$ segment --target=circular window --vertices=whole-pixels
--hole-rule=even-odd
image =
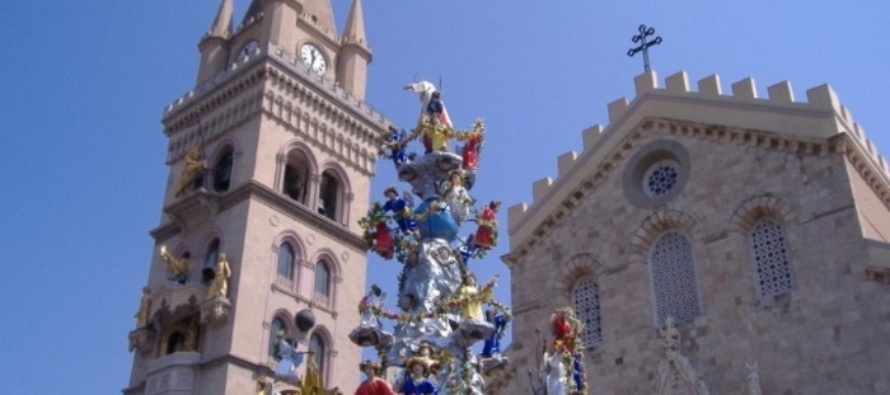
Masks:
[[[657,140],[640,147],[634,155],[629,159],[623,175],[623,189],[628,201],[638,207],[650,209],[661,206],[675,198],[680,194],[688,180],[691,171],[689,154],[680,143],[670,140]]]
[[[652,198],[657,198],[666,195],[677,183],[679,176],[679,172],[680,166],[674,160],[662,160],[650,166],[643,176],[643,190],[646,195]]]

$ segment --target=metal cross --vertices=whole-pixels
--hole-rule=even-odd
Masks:
[[[660,44],[663,39],[659,36],[655,37],[654,40],[647,42],[647,37],[655,34],[655,29],[641,24],[638,29],[639,34],[633,36],[631,40],[635,43],[640,43],[639,47],[629,49],[627,53],[628,57],[633,57],[636,53],[641,52],[643,53],[644,63],[644,71],[649,73],[650,68],[648,52],[648,48],[654,45]]]

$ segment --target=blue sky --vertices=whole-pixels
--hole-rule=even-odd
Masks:
[[[166,175],[166,143],[159,120],[162,107],[193,87],[199,54],[195,45],[214,17],[218,0],[90,1],[12,1],[0,13],[2,50],[0,104],[0,231],[4,263],[0,264],[0,373],[5,393],[56,392],[91,395],[116,393],[127,384],[131,360],[126,340],[146,277],[153,243],[147,232],[158,224]],[[885,29],[890,6],[886,1],[826,2],[802,1],[608,1],[574,0],[543,1],[469,0],[430,1],[364,0],[365,21],[374,56],[369,78],[367,101],[399,125],[411,125],[417,112],[416,98],[400,89],[416,77],[444,81],[443,93],[456,126],[467,127],[479,115],[487,120],[488,137],[474,196],[482,200],[499,199],[505,202],[499,220],[506,226],[506,208],[520,201],[531,202],[531,182],[556,173],[556,156],[581,147],[581,129],[608,121],[606,103],[633,94],[633,77],[642,71],[642,60],[625,55],[640,22],[654,26],[665,42],[652,50],[652,67],[662,78],[685,69],[693,82],[717,72],[727,93],[731,83],[752,76],[763,98],[768,85],[790,79],[798,101],[806,100],[805,89],[829,82],[881,152],[890,155],[890,123],[884,98],[890,90],[890,78],[884,70],[890,59]],[[500,273],[499,299],[509,301],[509,273],[497,257],[506,252],[507,239],[475,269],[483,279]],[[376,274],[369,279],[394,294],[396,264],[371,259]],[[376,197],[396,179],[388,162],[382,162],[371,194]],[[341,30],[350,1],[332,0]],[[236,0],[237,20],[249,1]]]

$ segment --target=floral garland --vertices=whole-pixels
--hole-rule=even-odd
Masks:
[[[572,330],[572,335],[573,345],[572,349],[568,349],[564,342],[557,340],[554,351],[560,353],[561,361],[569,375],[568,385],[569,393],[573,394],[586,395],[588,391],[587,379],[583,361],[584,357],[582,350],[584,349],[583,342],[579,336],[583,331],[584,327],[584,323],[575,315],[574,310],[571,306],[564,306],[556,309],[554,316],[564,313],[567,321]],[[581,388],[576,388],[576,384],[573,377],[575,373],[574,365],[577,360],[578,364],[578,374],[581,375]]]
[[[358,304],[358,309],[359,313],[370,313],[377,317],[383,317],[389,319],[395,320],[400,323],[416,322],[420,322],[425,319],[437,318],[443,315],[451,312],[469,303],[482,303],[496,308],[505,313],[505,319],[512,320],[512,315],[510,309],[499,302],[492,299],[493,289],[497,282],[497,277],[494,277],[481,287],[480,292],[476,294],[447,299],[439,303],[437,308],[431,312],[424,312],[417,314],[413,314],[406,312],[397,313],[375,304],[368,303],[368,297],[363,297]]]

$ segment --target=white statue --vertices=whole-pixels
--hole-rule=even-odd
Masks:
[[[754,360],[753,364],[745,363],[748,370],[747,379],[746,377],[747,385],[747,395],[762,395],[758,370],[758,362]]]
[[[470,208],[473,203],[473,199],[469,194],[463,183],[463,177],[459,172],[455,172],[450,175],[448,179],[443,181],[439,187],[439,192],[445,201],[453,219],[459,225],[466,221],[469,217]]]
[[[665,327],[658,332],[661,337],[662,344],[665,354],[663,359],[659,362],[654,392],[658,395],[671,395],[678,391],[686,391],[681,393],[686,393],[694,395],[708,395],[709,391],[705,382],[699,377],[686,357],[680,352],[680,333],[673,317],[668,316],[665,321]]]
[[[383,307],[387,296],[376,284],[372,284],[371,289],[365,297],[364,303],[366,303],[369,307],[361,312],[360,325],[371,327],[380,328],[380,323],[372,308],[379,308]]]
[[[550,353],[545,351],[540,371],[544,379],[546,386],[546,395],[567,395],[567,372],[561,358],[561,354],[557,352]]]

